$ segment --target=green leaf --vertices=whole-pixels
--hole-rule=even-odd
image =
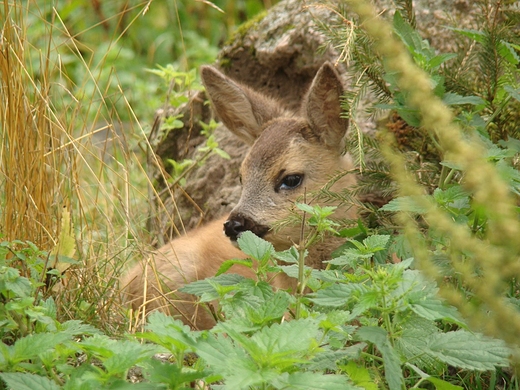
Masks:
[[[151,344],[141,344],[136,341],[130,340],[117,341],[113,346],[113,350],[114,354],[108,358],[103,360],[104,366],[108,374],[113,375],[124,373],[132,367],[145,360],[150,359],[153,355],[162,351],[157,345]]]
[[[215,284],[222,286],[233,286],[238,284],[245,279],[242,275],[227,273],[215,277],[193,282],[180,288],[179,287],[179,291],[191,294],[198,296],[202,296],[204,294],[211,294],[216,292]]]
[[[399,356],[393,348],[388,337],[386,330],[378,327],[360,327],[356,333],[356,337],[362,340],[372,343],[378,348],[382,355],[385,369],[385,376],[390,390],[401,390],[405,385],[400,364]]]
[[[189,327],[185,325],[179,320],[178,320],[159,312],[154,312],[149,315],[145,333],[138,334],[138,337],[141,337],[151,341],[165,348],[172,353],[191,351],[198,340],[199,334],[191,331]]]
[[[0,373],[0,377],[7,385],[10,389],[23,390],[58,390],[61,388],[55,382],[48,378],[33,374],[29,373],[24,373],[18,372],[16,373]]]
[[[347,373],[354,384],[359,386],[366,390],[378,390],[378,386],[372,379],[369,371],[366,367],[356,364],[356,362],[351,360],[344,368]]]
[[[359,390],[359,387],[352,385],[344,375],[327,375],[310,372],[296,372],[292,373],[284,373],[272,381],[272,385],[277,389],[324,390]]]
[[[402,324],[402,330],[399,337],[395,340],[394,344],[396,349],[399,353],[408,362],[432,374],[441,372],[445,365],[429,354],[424,352],[427,350],[427,339],[433,334],[441,332],[437,327],[435,322],[430,320],[413,315],[408,315],[406,319]]]
[[[278,260],[291,264],[298,264],[299,258],[299,253],[297,249],[293,246],[289,249],[284,251],[278,252],[276,252],[274,256]],[[308,253],[306,249],[305,254],[306,257]]]
[[[32,334],[17,340],[12,347],[12,353],[11,358],[15,361],[21,361],[31,359],[36,357],[40,354],[45,352],[66,341],[71,337],[66,333],[39,333],[37,334]]]
[[[504,90],[512,97],[518,101],[520,101],[520,88],[513,88],[513,87],[509,85],[505,85],[507,86],[504,86]]]
[[[380,251],[385,250],[389,241],[391,236],[389,235],[372,235],[370,236],[369,236],[363,240],[363,244],[365,245],[367,251],[372,252],[372,253]]]
[[[424,379],[434,384],[436,390],[463,390],[463,387],[454,385],[435,377],[430,376]]]
[[[392,200],[381,208],[379,210],[395,212],[400,211],[411,212],[415,213],[422,214],[429,210],[423,206],[422,202],[417,201],[417,197],[407,196],[399,197]],[[428,197],[430,196],[424,195]]]
[[[168,385],[168,389],[178,389],[180,386],[185,384],[187,389],[190,383],[203,378],[208,374],[203,371],[188,370],[179,368],[177,364],[166,363],[156,359],[151,359],[144,364],[145,371],[144,372],[145,377],[152,383],[159,383]]]
[[[505,344],[502,340],[492,339],[478,333],[473,333],[463,330],[458,331],[435,334],[428,338],[428,348],[433,356],[449,365],[463,369],[483,371],[494,370],[496,366],[507,367],[509,363],[508,359],[512,352]]]
[[[237,240],[237,242],[240,248],[243,252],[252,257],[252,258],[261,262],[266,260],[274,255],[275,251],[272,244],[260,238],[250,231],[242,232]]]
[[[318,290],[315,294],[311,295],[310,300],[311,301],[318,305],[326,307],[342,307],[347,305],[352,296],[354,292],[359,290],[358,286],[354,284],[338,284],[336,283],[326,288]]]
[[[449,106],[454,105],[462,105],[466,104],[475,105],[480,105],[485,104],[485,101],[481,98],[477,96],[464,96],[456,94],[457,93],[448,92],[443,95],[442,99],[445,104]]]
[[[252,268],[253,264],[252,260],[250,259],[230,259],[232,260],[227,260],[222,263],[217,272],[215,276],[218,276],[225,273],[235,265],[240,265],[244,266],[248,268]]]
[[[485,41],[485,33],[482,31],[475,30],[469,29],[462,29],[458,28],[446,27],[460,34],[468,37],[479,43],[484,43]]]

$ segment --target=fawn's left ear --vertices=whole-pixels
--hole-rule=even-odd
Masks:
[[[327,62],[320,68],[313,81],[302,108],[305,115],[313,131],[318,138],[329,147],[334,149],[341,148],[341,153],[343,150],[343,138],[345,137],[348,127],[348,119],[342,117],[343,111],[341,105],[341,98],[344,91],[341,80],[337,73],[331,64]]]

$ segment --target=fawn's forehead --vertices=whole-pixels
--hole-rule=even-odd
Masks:
[[[255,171],[260,170],[264,172],[275,171],[279,170],[281,165],[288,161],[292,160],[295,154],[300,154],[298,148],[308,137],[305,135],[310,132],[308,122],[300,118],[279,118],[267,123],[265,128],[250,150],[242,165],[241,171],[243,175],[250,171]]]

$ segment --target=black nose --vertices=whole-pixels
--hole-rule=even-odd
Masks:
[[[252,220],[241,215],[237,215],[235,216],[231,216],[224,224],[224,232],[231,240],[236,241],[239,235],[243,232],[248,230],[252,230],[255,224]]]
[[[246,231],[251,231],[258,236],[262,237],[266,234],[269,229],[267,226],[260,225],[251,219],[240,214],[235,215],[231,215],[228,220],[224,224],[224,232],[232,241],[236,241],[240,234]]]

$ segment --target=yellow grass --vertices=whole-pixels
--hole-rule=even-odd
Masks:
[[[144,164],[151,150],[141,125],[127,103],[128,117],[133,118],[124,122],[109,108],[114,100],[126,102],[124,92],[107,97],[107,91],[100,90],[100,79],[105,58],[98,64],[88,63],[80,53],[77,38],[70,35],[56,13],[50,22],[42,17],[37,21],[45,27],[46,45],[37,47],[28,41],[26,21],[40,11],[35,1],[4,1],[0,13],[0,137],[0,231],[4,240],[31,241],[43,250],[72,257],[80,263],[68,269],[56,300],[63,319],[74,318],[85,320],[113,330],[119,326],[119,301],[117,279],[126,262],[145,256],[149,239],[145,229],[150,210],[149,201],[153,189]],[[74,96],[70,87],[72,83],[60,66],[61,58],[55,54],[74,56],[87,75],[78,89],[84,92],[83,96]],[[75,251],[58,249],[62,217],[70,214],[71,235],[76,242]],[[57,264],[49,257],[48,264],[64,269],[69,265]],[[109,76],[117,80],[116,71]],[[85,94],[89,90],[93,91],[90,96]]]

